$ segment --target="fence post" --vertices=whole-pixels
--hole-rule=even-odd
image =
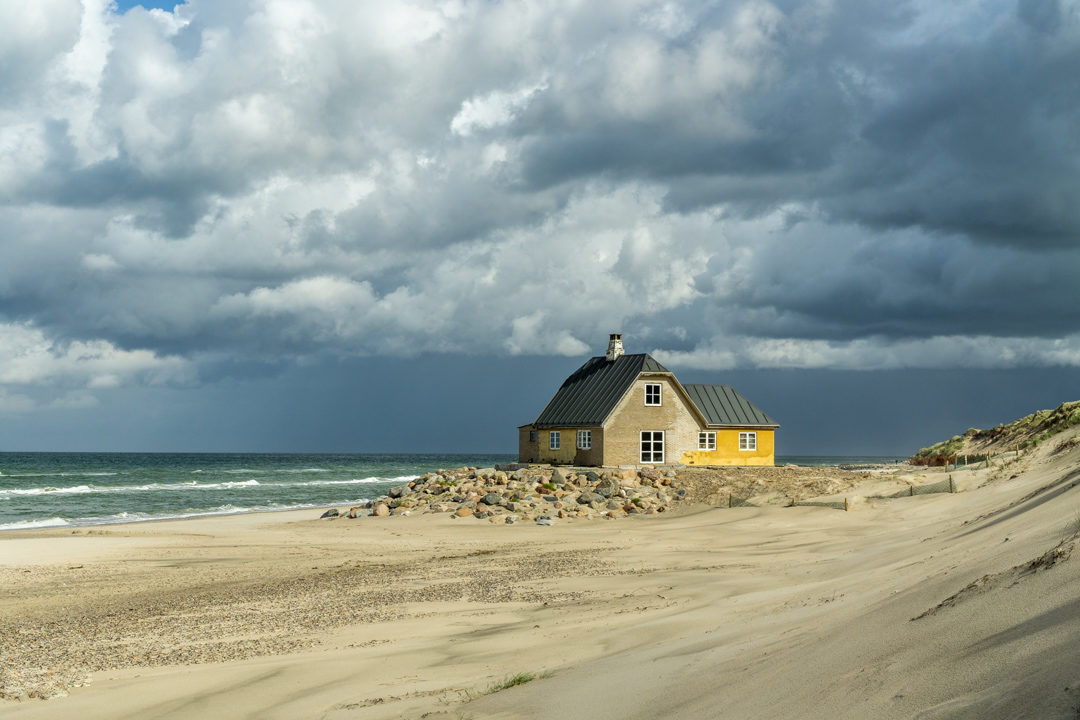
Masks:
[[[949,485],[950,493],[956,493],[956,487],[955,482],[951,474],[949,477]]]
[[[849,511],[850,509],[850,505],[849,498],[845,497],[844,500],[844,508],[845,512]]]

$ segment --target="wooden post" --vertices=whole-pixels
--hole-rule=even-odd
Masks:
[[[846,496],[844,499],[844,508],[845,512],[849,511],[850,509],[850,502],[849,500]]]
[[[949,483],[950,493],[955,493],[957,492],[955,482],[951,474],[949,477]]]

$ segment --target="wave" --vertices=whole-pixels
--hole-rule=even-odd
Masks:
[[[107,486],[83,485],[68,487],[43,487],[0,490],[0,498],[16,496],[65,495],[141,492],[149,491],[212,490],[233,489],[260,486],[259,480],[252,480],[215,483],[198,483],[194,481],[182,483],[156,483],[124,486],[120,485]]]
[[[123,512],[105,516],[90,516],[68,519],[56,517],[0,524],[0,531],[7,530],[77,526],[89,526],[144,522],[218,516],[324,508],[329,506],[325,503],[298,503],[294,504],[273,504],[253,506],[237,506],[228,504],[206,509],[175,512],[148,513],[144,512]],[[335,502],[334,505],[362,505],[370,501],[363,499]]]
[[[58,527],[69,526],[71,522],[59,517],[51,517],[53,518],[20,521],[11,523],[0,524],[0,530],[11,530]]]
[[[67,472],[45,473],[23,473],[5,474],[0,471],[0,477],[20,478],[35,477],[95,477],[114,476],[121,473],[116,472]]]

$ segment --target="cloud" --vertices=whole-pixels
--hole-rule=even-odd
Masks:
[[[576,355],[602,351],[608,331],[622,330],[629,344],[703,367],[917,367],[1073,365],[1073,338],[1080,319],[1080,212],[1070,193],[1079,185],[1076,66],[1080,63],[1080,14],[1075,3],[773,2],[486,3],[283,0],[253,4],[189,0],[172,10],[112,12],[106,0],[54,1],[0,13],[0,327],[36,352],[34,363],[0,362],[0,372],[24,384],[90,390],[195,377],[201,363],[379,354],[476,353]]]
[[[49,338],[42,329],[23,324],[0,324],[0,344],[5,349],[0,361],[0,388],[15,386],[60,386],[68,388],[107,389],[126,384],[150,384],[183,383],[192,380],[192,366],[186,359],[173,356],[160,356],[148,350],[124,350],[105,340],[75,340],[58,342]]]

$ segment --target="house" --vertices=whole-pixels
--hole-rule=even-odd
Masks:
[[[671,372],[648,354],[624,354],[621,334],[611,334],[606,355],[591,358],[566,379],[533,424],[519,426],[519,461],[588,466],[609,466],[655,464],[715,465],[774,465],[774,431],[780,425],[728,385],[681,384]]]

